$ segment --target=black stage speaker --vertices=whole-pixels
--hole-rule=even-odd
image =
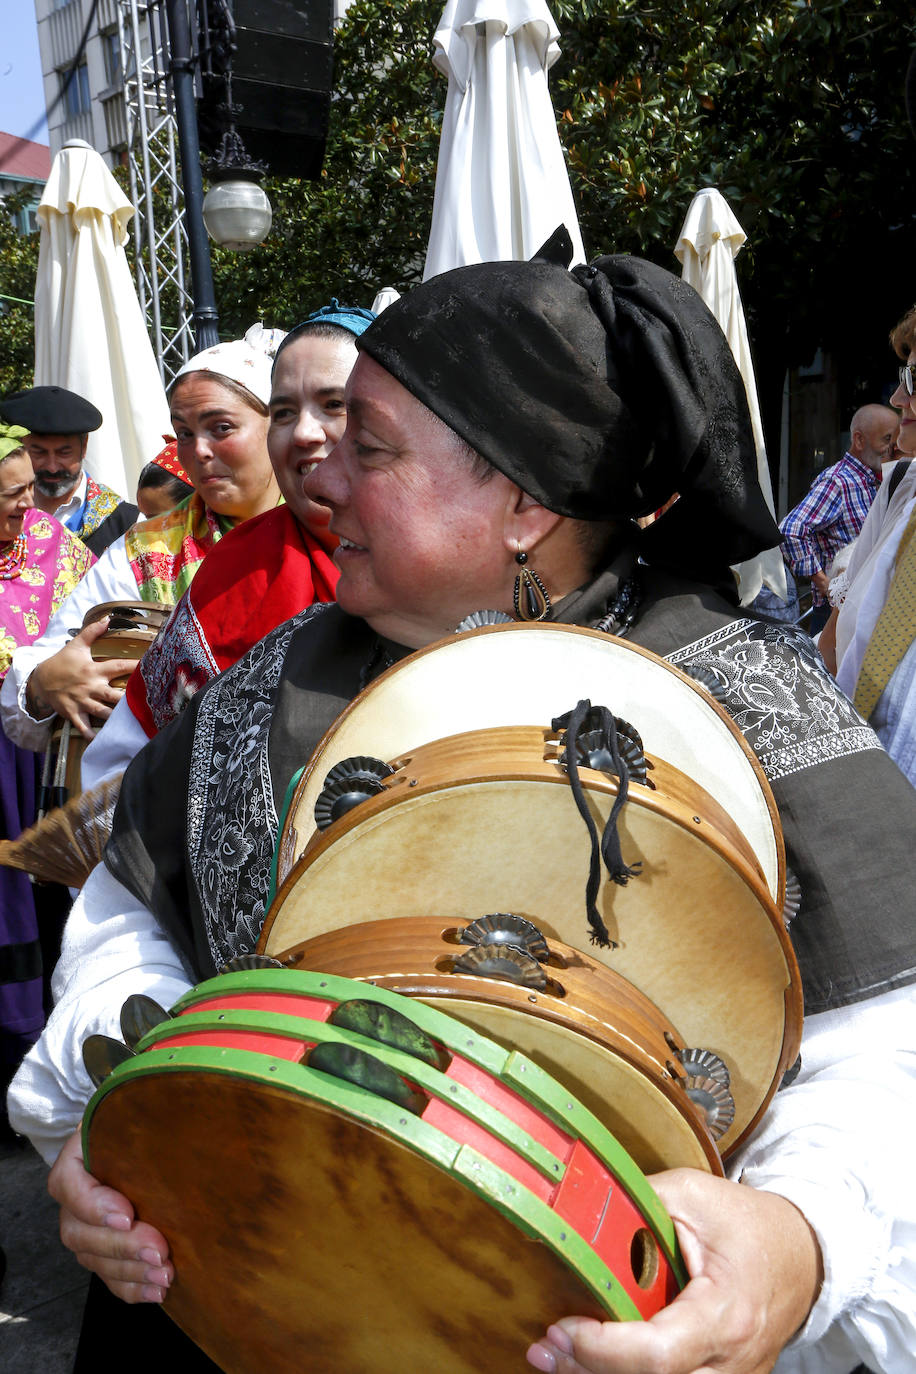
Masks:
[[[232,58],[231,88],[234,124],[252,160],[266,164],[269,175],[314,178],[321,173],[333,80],[333,0],[228,0],[236,31],[236,51]],[[203,74],[203,95],[197,107],[202,151],[216,153],[223,128],[218,107],[226,99],[223,80]],[[198,39],[206,73],[207,35],[201,31]]]

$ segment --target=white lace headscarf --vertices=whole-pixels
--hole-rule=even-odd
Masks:
[[[265,405],[269,404],[271,392],[271,373],[274,356],[286,332],[257,323],[248,329],[243,339],[222,342],[197,354],[186,362],[176,374],[176,381],[185,374],[196,371],[209,371],[228,378],[245,387]]]

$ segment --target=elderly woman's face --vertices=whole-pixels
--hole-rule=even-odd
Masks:
[[[238,521],[248,519],[275,506],[280,496],[267,450],[268,419],[206,372],[200,371],[187,374],[179,380],[171,396],[171,423],[178,442],[178,457],[194,486],[208,507],[216,513]]]
[[[347,428],[341,441],[305,482],[307,494],[331,507],[330,528],[342,541],[334,556],[341,572],[336,596],[344,611],[366,618],[380,634],[416,648],[450,632],[471,610],[483,608],[510,609],[514,550],[506,537],[506,521],[519,490],[498,472],[481,483],[452,432],[370,357],[361,354],[347,386]]]
[[[327,528],[330,516],[329,508],[308,498],[304,490],[305,480],[319,463],[325,459],[342,436],[346,425],[345,386],[357,356],[354,339],[305,334],[281,349],[273,373],[268,446],[271,460],[281,491],[297,519],[316,535]]]
[[[26,452],[13,454],[0,465],[0,544],[7,543],[15,539],[22,530],[25,513],[34,506],[34,492],[35,480],[31,460]]]

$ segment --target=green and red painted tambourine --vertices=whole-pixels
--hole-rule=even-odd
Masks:
[[[133,1200],[138,1216],[159,1228],[169,1241],[176,1272],[164,1309],[229,1374],[286,1374],[287,1370],[370,1372],[434,1369],[440,1374],[524,1368],[524,1350],[552,1320],[573,1313],[625,1320],[647,1318],[671,1301],[687,1281],[671,1222],[645,1178],[609,1132],[553,1078],[524,1056],[501,1047],[436,1009],[362,983],[318,973],[255,968],[200,984],[166,1014],[140,998],[125,1004],[124,1030],[134,1052],[95,1037],[86,1043],[86,1061],[123,1059],[102,1081],[84,1116],[83,1141],[86,1168]]]

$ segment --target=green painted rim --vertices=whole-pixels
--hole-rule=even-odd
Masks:
[[[687,1283],[689,1277],[678,1246],[674,1225],[642,1171],[607,1128],[552,1076],[520,1052],[508,1050],[452,1017],[421,1001],[356,980],[313,971],[269,968],[242,971],[213,978],[188,991],[175,1005],[173,1011],[190,1011],[200,1002],[223,994],[267,992],[309,996],[340,1002],[357,998],[375,1001],[403,1014],[442,1045],[510,1084],[562,1128],[582,1137],[596,1152],[643,1215],[648,1226],[682,1286]]]
[[[305,764],[293,774],[286,791],[281,808],[277,832],[277,838],[271,863],[269,887],[266,902],[265,910],[269,910],[276,894],[280,851],[280,841],[292,803],[293,797],[301,777],[305,770]]]
[[[486,1160],[470,1146],[460,1146],[416,1116],[390,1102],[343,1081],[300,1065],[242,1051],[219,1051],[206,1046],[183,1049],[151,1050],[118,1067],[101,1085],[87,1107],[82,1126],[83,1155],[87,1169],[92,1170],[91,1127],[98,1107],[111,1092],[128,1088],[131,1082],[153,1075],[194,1072],[202,1087],[200,1075],[209,1073],[240,1078],[335,1109],[367,1127],[381,1131],[456,1178],[518,1226],[524,1234],[543,1242],[562,1260],[615,1320],[642,1320],[641,1315],[615,1275],[582,1238],[548,1206],[499,1167]]]
[[[361,1049],[420,1087],[430,1096],[446,1102],[505,1142],[550,1180],[559,1181],[565,1176],[566,1167],[563,1162],[498,1109],[485,1102],[468,1088],[449,1079],[447,1075],[411,1055],[354,1032],[323,1022],[265,1012],[233,1010],[221,1020],[212,1012],[190,1013],[161,1024],[148,1033],[137,1046],[138,1054],[155,1047],[158,1042],[179,1034],[197,1032],[261,1031],[293,1040],[313,1040],[317,1043],[339,1043]],[[528,1094],[517,1093],[528,1100]]]

